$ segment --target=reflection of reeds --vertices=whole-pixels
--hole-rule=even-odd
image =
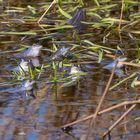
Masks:
[[[81,8],[77,10],[77,11],[69,22],[69,23],[75,27],[79,32],[86,27],[85,26],[85,25],[81,22],[86,20],[86,11],[83,9]]]

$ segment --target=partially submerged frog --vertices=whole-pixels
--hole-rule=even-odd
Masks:
[[[69,75],[69,81],[61,85],[63,86],[60,87],[65,87],[72,86],[76,84],[78,79],[82,76],[86,75],[86,73],[85,73],[82,71],[81,71],[79,67],[73,65],[70,70]]]
[[[126,74],[124,74],[124,70],[121,68],[124,68],[124,65],[120,62],[124,62],[127,58],[123,57],[125,58],[116,58],[115,60],[111,61],[107,64],[104,66],[103,67],[104,69],[108,69],[109,71],[113,71],[112,70],[115,66],[116,65],[115,72],[114,72],[118,77],[122,77]],[[117,65],[115,64],[117,63]],[[102,61],[102,63],[103,63],[103,62]]]
[[[64,59],[68,53],[70,49],[70,47],[63,47],[65,46],[62,47],[55,52],[50,58],[49,60],[52,61],[60,61]]]
[[[21,59],[21,62],[17,65],[19,66],[14,67],[10,65],[9,65],[4,68],[8,71],[19,73],[26,72],[28,72],[29,68],[29,62],[24,60],[25,59]]]
[[[35,82],[33,79],[33,81],[27,80],[23,82],[21,86],[21,89],[19,90],[24,91],[28,91],[33,89],[33,86]]]
[[[128,58],[123,57],[125,58],[117,58],[117,59],[112,61],[103,67],[105,69],[112,70],[113,67],[115,67],[115,64],[116,66],[116,69],[119,69],[123,67],[123,64],[120,63],[123,62]],[[118,62],[117,66],[116,63],[117,63],[118,60]]]
[[[14,71],[18,73],[24,72],[28,72],[29,68],[29,63],[23,59],[22,58],[20,64],[16,67],[11,70]]]
[[[81,72],[78,67],[74,66],[72,66],[70,71],[70,75],[73,75],[78,73]]]
[[[42,45],[35,44],[33,45],[23,52],[13,55],[18,58],[24,58],[37,57],[39,56],[41,51]]]
[[[80,33],[85,27],[85,24],[83,23],[82,22],[86,20],[86,12],[83,8],[79,8],[71,19],[70,18],[69,24],[73,25]]]
[[[33,88],[33,84],[34,86],[35,81],[25,80],[27,81],[22,82],[22,84],[17,86],[17,87],[5,89],[0,90],[0,92],[6,92],[13,93],[17,93],[25,91],[31,91]]]

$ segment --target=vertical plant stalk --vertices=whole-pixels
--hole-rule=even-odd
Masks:
[[[113,130],[112,129],[118,125],[122,119],[124,119],[125,116],[136,107],[136,104],[132,105],[119,119],[111,126],[109,128],[103,135],[103,138],[109,133]]]
[[[124,0],[122,0],[121,5],[121,10],[120,17],[120,21],[118,27],[119,35],[121,43],[122,42],[121,31],[122,18],[123,18],[124,5],[124,3],[125,5]]]
[[[101,5],[99,3],[98,0],[93,0],[98,7]]]
[[[35,71],[30,68],[32,67],[28,67],[29,74],[31,79],[34,80],[35,78]]]
[[[54,74],[53,81],[56,82],[57,82],[57,69],[56,62],[53,62],[53,66]]]
[[[38,22],[39,25],[40,23],[40,22],[43,18],[48,12],[57,2],[56,0],[53,0],[50,5],[47,9],[39,19],[37,22]]]
[[[91,131],[92,127],[94,123],[94,121],[96,118],[98,114],[98,113],[100,110],[102,104],[109,89],[111,82],[112,81],[115,70],[118,63],[118,61],[117,59],[114,68],[113,66],[112,72],[109,79],[104,91],[102,96],[96,109],[94,115],[91,119],[89,127],[87,136],[86,140],[88,140],[89,135]]]
[[[45,28],[42,27],[40,23],[41,21],[51,8],[54,7],[57,2],[57,0],[53,0],[50,5],[47,9],[39,19],[37,22],[40,28],[46,33],[47,33],[45,29]]]
[[[41,68],[38,75],[38,79],[39,79],[42,73],[44,68],[44,64],[42,64]]]

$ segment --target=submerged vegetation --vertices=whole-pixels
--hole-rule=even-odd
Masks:
[[[69,119],[68,121],[62,121],[56,125],[54,125],[69,136],[62,137],[66,139],[85,139],[85,140],[98,138],[102,139],[107,138],[111,139],[111,133],[115,137],[119,137],[117,132],[113,133],[113,129],[124,124],[133,124],[135,122],[139,121],[139,115],[133,115],[132,119],[125,120],[129,114],[127,114],[135,110],[138,111],[137,107],[140,102],[138,87],[140,84],[139,76],[140,62],[140,4],[139,0],[73,0],[59,0],[47,1],[43,0],[39,1],[28,1],[0,0],[1,5],[0,8],[1,12],[0,19],[1,24],[0,28],[1,50],[0,54],[2,58],[1,63],[2,72],[1,73],[2,77],[0,85],[5,87],[5,80],[8,86],[15,85],[21,83],[21,88],[15,87],[4,89],[0,89],[1,93],[5,92],[14,93],[17,91],[23,94],[25,94],[21,92],[37,90],[30,94],[26,94],[26,100],[32,100],[38,99],[47,101],[50,95],[46,98],[45,98],[49,93],[53,94],[55,87],[56,96],[62,96],[61,92],[66,94],[67,98],[70,89],[72,97],[75,105],[79,96],[86,105],[86,100],[92,100],[92,106],[90,109],[86,108],[81,115],[73,119]],[[104,113],[111,118],[111,112],[120,111],[120,113],[115,117],[105,126],[100,124],[101,119],[106,119]],[[84,133],[78,132],[72,132],[73,125],[80,126],[79,122],[83,123]],[[122,99],[117,93],[124,92],[133,90],[137,93],[130,98],[125,95],[121,95]],[[93,94],[97,94],[95,104],[92,99]],[[62,98],[63,102],[68,105],[67,100]],[[136,132],[132,132],[132,135],[137,138]],[[79,93],[84,89],[84,95]],[[60,139],[56,137],[52,137],[49,139]],[[106,100],[111,97],[112,102]],[[71,108],[70,112],[76,110]],[[140,129],[137,133],[140,135]],[[79,94],[72,95],[77,92]],[[128,135],[126,139],[130,139]],[[120,124],[121,120],[124,123]],[[88,120],[90,122],[85,124]],[[98,88],[102,86],[99,90]]]

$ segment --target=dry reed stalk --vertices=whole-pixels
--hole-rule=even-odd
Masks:
[[[125,116],[136,107],[136,104],[133,105],[125,112],[123,114],[113,125],[109,127],[107,131],[103,134],[103,138],[109,133],[114,129],[112,128],[115,128],[120,122],[121,120],[122,122],[122,118],[123,120]]]
[[[103,110],[98,112],[98,115],[100,115],[104,113],[106,113],[113,110],[123,106],[136,104],[140,104],[140,99],[133,101],[125,101],[121,103],[107,108]],[[92,114],[90,115],[85,117],[81,119],[75,121],[62,126],[59,128],[63,128],[71,126],[81,122],[86,121],[94,117],[95,115],[96,114]]]

